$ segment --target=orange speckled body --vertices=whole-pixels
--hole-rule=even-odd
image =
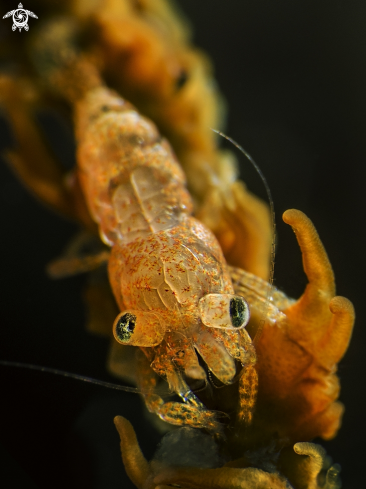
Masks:
[[[220,249],[214,237],[200,223],[190,216],[184,216],[180,223],[169,229],[138,238],[126,245],[117,244],[113,249],[109,267],[111,283],[119,305],[129,309],[153,310],[160,313],[171,330],[188,327],[194,318],[194,312],[200,298],[207,293],[233,293],[231,281],[227,273],[224,260]]]
[[[235,359],[244,364],[253,355],[248,334],[244,330],[221,326],[225,321],[225,301],[219,302],[218,310],[221,322],[219,326],[208,327],[200,316],[199,301],[208,294],[227,294],[221,297],[236,297],[224,257],[216,238],[204,225],[191,216],[192,202],[185,186],[185,176],[167,141],[161,138],[154,124],[136,112],[134,107],[106,88],[100,87],[89,91],[76,105],[76,122],[78,141],[78,164],[80,178],[91,214],[98,224],[102,240],[113,248],[109,262],[109,274],[111,286],[121,311],[130,311],[134,326],[123,325],[124,331],[128,331],[128,341],[122,342],[121,337],[115,334],[117,341],[142,347],[155,347],[151,366],[158,374],[166,376],[171,387],[186,400],[187,387],[181,377],[182,370],[190,378],[203,380],[205,374],[196,355],[196,350],[220,381],[229,384],[236,375]]]

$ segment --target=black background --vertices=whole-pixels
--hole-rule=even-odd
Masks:
[[[358,317],[351,345],[338,370],[342,384],[341,400],[347,405],[342,428],[335,440],[322,443],[334,460],[341,464],[344,488],[358,488],[364,479],[363,472],[365,421],[365,333],[364,329],[365,231],[366,39],[366,3],[360,0],[181,0],[180,5],[192,23],[195,44],[208,52],[214,62],[217,81],[228,102],[227,133],[245,147],[265,173],[273,194],[278,227],[278,250],[275,275],[276,285],[295,297],[300,295],[306,282],[301,265],[301,256],[293,233],[281,220],[282,211],[292,207],[301,209],[313,220],[327,250],[336,275],[338,293],[354,301]],[[109,391],[99,387],[42,373],[0,367],[1,387],[0,434],[0,475],[11,480],[2,487],[17,488],[21,477],[28,482],[23,487],[50,487],[133,488],[126,478],[120,458],[118,437],[112,422],[113,415],[123,415],[132,420],[146,456],[151,458],[159,436],[145,419],[140,399],[136,395]],[[77,228],[56,216],[30,197],[1,161],[0,168],[0,305],[0,358],[53,367],[111,381],[105,370],[108,341],[86,333],[83,328],[85,320],[81,291],[85,278],[80,277],[54,282],[49,280],[44,271],[46,263],[59,254]],[[71,164],[73,158],[72,139],[68,129],[44,117],[55,146],[64,160]],[[264,197],[261,183],[247,162],[242,161],[242,177],[251,189]],[[10,132],[3,118],[0,127],[1,149],[13,144]],[[0,29],[11,29],[11,19],[1,20]],[[24,7],[37,12],[30,1]],[[26,32],[15,31],[14,36],[27,36]],[[29,21],[31,29],[37,21]]]

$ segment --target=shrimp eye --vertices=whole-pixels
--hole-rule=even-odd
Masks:
[[[125,311],[119,314],[114,321],[113,330],[113,334],[117,342],[126,345],[145,347],[151,347],[160,344],[164,336],[166,328],[162,319],[156,314],[149,311],[134,310],[132,311]]]
[[[230,314],[231,320],[233,327],[237,328],[243,325],[247,316],[249,311],[248,306],[245,300],[239,296],[235,296],[230,301]]]
[[[250,316],[249,306],[242,296],[227,294],[207,294],[199,300],[199,307],[201,319],[204,324],[209,327],[228,329],[233,329],[244,328],[248,323]]]
[[[137,319],[135,315],[127,312],[118,318],[115,328],[116,335],[121,342],[125,343],[129,341],[134,331],[136,323],[136,319]]]

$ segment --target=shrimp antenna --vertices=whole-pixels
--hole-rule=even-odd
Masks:
[[[32,364],[17,362],[0,360],[0,365],[7,367],[12,367],[28,369],[43,372],[49,373],[82,381],[87,382],[108,388],[127,392],[140,394],[142,392],[137,388],[124,386],[99,380],[84,376],[72,373],[57,369],[39,366]]]
[[[273,199],[271,193],[270,188],[264,175],[262,171],[258,165],[249,153],[240,145],[233,139],[222,132],[218,130],[211,128],[212,131],[216,133],[220,136],[224,138],[236,147],[247,159],[252,165],[258,174],[262,181],[264,185],[268,200],[270,208],[270,216],[272,233],[271,250],[270,266],[269,275],[269,287],[267,295],[267,300],[271,302],[273,301],[272,293],[274,278],[274,269],[276,246],[276,230],[275,215]],[[260,331],[257,332],[255,340],[258,340],[264,325],[265,319],[261,321]],[[266,317],[268,313],[267,310]]]

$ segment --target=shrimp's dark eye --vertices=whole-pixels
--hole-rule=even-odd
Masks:
[[[118,338],[121,342],[128,342],[132,335],[134,331],[136,323],[136,319],[137,319],[135,315],[130,313],[126,313],[121,316],[117,322],[116,327],[116,334]]]
[[[241,326],[247,320],[248,316],[248,308],[246,303],[243,298],[237,296],[230,299],[230,316],[233,327],[237,328]]]
[[[117,342],[126,345],[149,347],[156,346],[162,342],[166,328],[162,320],[154,313],[149,311],[134,310],[130,311],[122,311],[116,318],[113,325],[113,335]]]
[[[244,328],[248,323],[250,316],[249,306],[243,297],[231,294],[207,294],[200,299],[199,304],[199,311],[201,320],[207,327],[233,329]]]

